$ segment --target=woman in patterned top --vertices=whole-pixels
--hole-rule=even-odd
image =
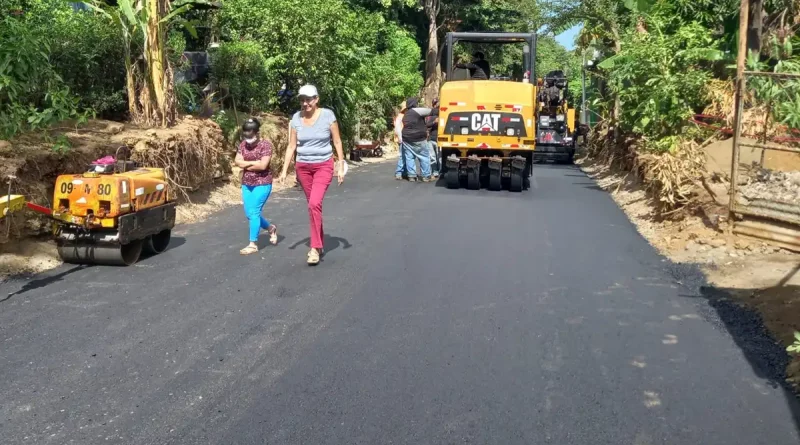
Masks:
[[[259,138],[260,122],[250,117],[244,124],[242,128],[244,139],[240,145],[235,158],[235,164],[243,170],[242,179],[242,195],[245,214],[249,221],[249,245],[239,251],[242,255],[248,255],[258,251],[257,240],[261,228],[269,231],[271,244],[277,244],[277,227],[269,223],[262,215],[262,209],[271,193],[273,180],[270,168],[270,164],[273,147],[269,140]]]

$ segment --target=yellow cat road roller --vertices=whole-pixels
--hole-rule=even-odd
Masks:
[[[134,162],[109,156],[92,163],[86,173],[61,175],[56,179],[52,208],[26,203],[27,208],[45,215],[53,221],[53,232],[56,238],[58,254],[64,262],[78,264],[96,264],[128,266],[137,262],[142,252],[157,254],[167,250],[176,218],[176,200],[172,193],[163,169],[142,167]],[[8,195],[13,197],[17,208],[21,207],[19,195]],[[1,202],[8,197],[0,197]]]
[[[533,159],[536,148],[536,127],[537,123],[536,88],[530,81],[535,72],[536,52],[536,33],[466,33],[452,32],[446,34],[445,55],[446,82],[441,87],[439,98],[439,124],[437,138],[443,161],[441,173],[448,188],[459,188],[463,182],[467,189],[478,190],[485,183],[488,189],[498,191],[506,188],[515,193],[529,188]],[[521,44],[523,60],[519,72],[501,78],[508,80],[487,80],[477,77],[473,79],[468,72],[470,65],[454,63],[454,45],[464,43],[483,46],[494,45]]]

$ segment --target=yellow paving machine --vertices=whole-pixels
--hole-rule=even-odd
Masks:
[[[52,221],[59,255],[64,262],[83,264],[132,265],[138,261],[143,251],[152,254],[160,253],[167,249],[176,218],[176,199],[171,190],[163,169],[141,167],[135,162],[119,158],[119,149],[116,157],[109,156],[92,163],[84,173],[60,175],[56,180],[51,207],[45,207],[26,201],[23,195],[0,196],[0,219],[26,207],[47,217]]]
[[[575,109],[569,106],[566,96],[568,83],[563,71],[557,70],[548,73],[544,78],[538,92],[537,117],[537,127],[536,150],[534,154],[534,161],[540,161],[551,160],[557,162],[573,164],[577,145],[575,114]]]

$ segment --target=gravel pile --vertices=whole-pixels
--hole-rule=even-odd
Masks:
[[[750,179],[747,184],[741,186],[740,189],[743,196],[749,200],[758,199],[763,199],[784,202],[784,203],[800,205],[800,172],[779,172],[767,170],[759,170]]]

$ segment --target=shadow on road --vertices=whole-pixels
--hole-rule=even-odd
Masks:
[[[0,303],[7,301],[16,296],[51,285],[60,281],[67,276],[76,272],[77,272],[93,266],[90,265],[77,265],[79,266],[74,266],[62,272],[53,274],[49,274],[42,277],[30,280],[17,291],[8,294],[7,296],[0,299]]]
[[[578,174],[564,174],[563,176],[588,179],[587,175],[583,173],[577,165],[550,163],[544,163],[540,162],[533,165],[533,169],[534,177],[537,170],[549,169],[573,171]],[[440,188],[447,188],[447,184],[445,180],[445,176],[441,175],[438,179],[434,181],[435,187]],[[481,180],[481,190],[488,190],[488,178],[482,175]],[[458,190],[466,189],[466,178],[460,177]],[[533,179],[529,178],[526,182],[526,190],[536,188],[533,183]],[[502,191],[508,192],[507,187],[505,183]],[[407,183],[407,177],[403,174],[403,181]]]
[[[269,234],[265,234],[260,236],[257,243],[259,250],[261,250],[267,247],[272,246],[269,240]],[[287,238],[279,233],[277,238],[278,238],[276,246],[278,246]]]
[[[563,170],[568,170],[579,171],[579,166],[572,164],[560,164],[551,162],[549,163],[538,163],[534,164],[534,169],[539,168],[545,168]]]
[[[167,250],[171,250],[179,247],[184,245],[186,243],[186,239],[184,237],[180,237],[172,236],[170,240],[170,242],[167,248]]]
[[[800,286],[786,284],[800,269],[799,265],[775,286],[761,289],[739,289],[719,288],[707,285],[699,287],[699,294],[691,297],[704,299],[742,352],[757,376],[763,379],[773,388],[780,388],[783,392],[795,423],[795,428],[800,434],[800,395],[787,379],[794,380],[794,384],[800,384],[800,358],[796,358],[792,364],[784,345],[792,342],[794,329],[800,327],[795,324],[800,317]]]
[[[608,191],[602,188],[595,183],[591,182],[575,182],[574,185],[577,185],[581,186],[586,189],[604,192],[608,194]]]
[[[352,247],[352,244],[347,240],[343,238],[337,237],[333,237],[328,235],[324,235],[323,244],[324,242],[324,250],[326,254],[340,247],[346,250]],[[291,250],[294,250],[301,245],[305,245],[305,246],[310,248],[310,238],[308,237],[304,239],[297,242],[288,248]]]
[[[164,253],[182,246],[187,243],[185,237],[180,237],[172,236],[169,244],[166,250],[162,254]],[[149,259],[158,257],[159,254],[153,254],[143,251],[138,262],[140,263]]]

